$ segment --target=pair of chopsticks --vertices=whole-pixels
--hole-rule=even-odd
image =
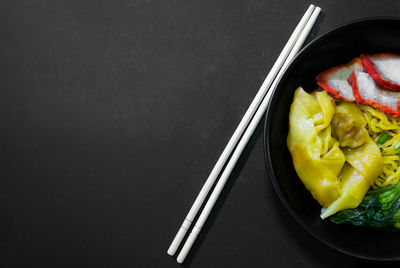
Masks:
[[[299,51],[310,32],[321,10],[320,8],[310,5],[289,39],[252,102],[211,172],[186,217],[167,252],[171,256],[175,254],[179,246],[206,198],[222,169],[225,166],[224,170],[205,206],[187,239],[180,253],[177,258],[177,263],[182,263],[185,259],[202,228],[207,219],[231,173],[254,131],[259,123],[265,112],[272,94],[280,78],[293,58]],[[231,156],[227,164],[228,157]]]

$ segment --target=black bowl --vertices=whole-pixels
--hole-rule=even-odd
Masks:
[[[280,80],[272,96],[266,115],[264,134],[264,143],[268,174],[279,197],[289,212],[302,227],[319,240],[337,250],[356,257],[372,260],[385,260],[389,261],[400,260],[400,233],[386,233],[363,227],[357,227],[349,225],[337,225],[329,221],[320,219],[320,206],[302,184],[294,169],[291,157],[286,144],[289,110],[293,97],[295,89],[301,85],[308,92],[316,89],[315,77],[319,73],[331,67],[348,62],[363,53],[379,53],[388,52],[400,54],[400,18],[369,18],[351,22],[335,28],[317,38],[304,48],[291,63]]]

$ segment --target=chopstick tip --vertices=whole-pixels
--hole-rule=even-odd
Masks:
[[[176,263],[182,264],[185,258],[183,258],[179,256],[178,256],[176,260],[178,262]]]
[[[170,247],[167,251],[167,254],[171,256],[173,256],[175,254],[175,250],[174,252]]]

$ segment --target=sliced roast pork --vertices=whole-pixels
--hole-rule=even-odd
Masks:
[[[400,91],[400,56],[395,54],[387,53],[383,53],[381,54],[376,54],[372,55],[366,54],[361,55],[362,62],[366,70],[376,83],[380,86],[388,89],[394,91]]]
[[[360,58],[354,58],[351,62],[331,68],[323,72],[316,77],[317,83],[322,88],[326,91],[334,95],[338,99],[342,99],[351,102],[356,100],[354,99],[352,87],[348,80],[350,76],[354,70],[360,71],[364,70],[363,69],[362,63]]]
[[[400,108],[399,104],[400,96],[400,92],[395,92],[386,90],[376,84],[374,80],[368,73],[360,71],[355,71],[350,75],[349,81],[352,85],[353,93],[357,103],[361,104],[365,104],[382,111],[388,114],[392,115],[396,117],[400,117]]]

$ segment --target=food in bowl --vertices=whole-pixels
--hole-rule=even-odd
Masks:
[[[289,115],[289,129],[287,144],[298,176],[316,201],[322,206],[321,219],[329,218],[335,223],[348,223],[359,226],[369,226],[377,229],[400,230],[400,87],[400,55],[386,54],[362,55],[348,63],[331,68],[320,74],[316,78],[319,89],[309,94],[300,87],[295,92]]]

